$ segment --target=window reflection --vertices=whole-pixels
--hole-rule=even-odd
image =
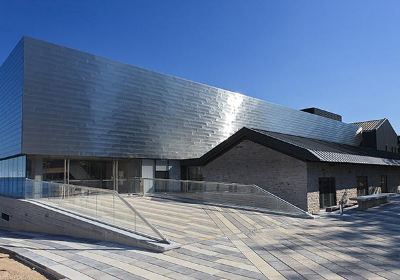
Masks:
[[[82,185],[91,187],[95,187],[113,189],[113,162],[110,160],[71,160],[69,170],[69,182],[72,184]]]
[[[64,160],[62,159],[44,159],[43,162],[43,180],[46,181],[63,182],[64,180]]]
[[[11,158],[0,161],[0,195],[8,196],[9,197],[22,198],[24,194],[24,184],[26,172],[26,156],[21,156],[19,157]]]

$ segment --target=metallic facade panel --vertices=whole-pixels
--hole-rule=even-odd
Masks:
[[[23,75],[24,55],[23,43],[21,40],[9,56],[0,67],[0,158],[7,157],[21,153],[22,119],[22,107],[23,85]]]
[[[129,157],[182,159],[199,157],[244,126],[321,139],[336,142],[357,145],[360,140],[355,126],[273,104],[237,93],[146,70],[89,54],[25,37],[25,72],[23,134],[23,152],[29,154],[84,156]]]

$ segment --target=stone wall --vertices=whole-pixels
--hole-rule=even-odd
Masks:
[[[308,192],[307,193],[307,210],[308,212],[313,214],[318,213],[320,209],[319,198],[319,191],[310,191]]]
[[[304,210],[307,210],[307,168],[306,163],[251,141],[245,140],[234,147],[219,157],[210,162],[202,168],[203,177],[205,181],[231,182],[236,183],[251,184],[255,184],[299,207]]]
[[[338,204],[346,189],[348,192],[348,197],[353,197],[357,196],[357,176],[368,176],[368,184],[369,188],[380,188],[381,175],[387,175],[388,183],[388,192],[396,192],[398,186],[400,186],[400,168],[387,167],[383,166],[345,164],[315,163],[307,163],[308,177],[308,211],[314,213],[319,211],[319,177],[335,177],[337,202]]]
[[[251,141],[245,140],[217,158],[202,167],[203,179],[209,181],[227,182],[249,184],[255,184],[271,192],[293,204],[311,213],[316,213],[320,211],[319,194],[319,177],[335,177],[337,202],[338,204],[346,190],[348,198],[357,196],[357,176],[367,176],[369,188],[380,188],[381,175],[387,175],[389,192],[395,192],[400,185],[400,168],[372,165],[338,164],[330,163],[310,162],[306,163]]]

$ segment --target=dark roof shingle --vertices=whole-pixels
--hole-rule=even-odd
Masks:
[[[256,129],[252,129],[244,127],[243,128],[205,154],[201,158],[186,161],[184,165],[203,165],[209,162],[239,143],[244,140],[249,140],[265,146],[301,160],[306,161],[341,163],[362,164],[396,166],[400,166],[400,155],[393,153],[375,150],[370,148],[346,145],[342,144],[303,137]]]
[[[378,129],[382,124],[382,123],[386,121],[386,118],[383,119],[373,120],[372,120],[360,122],[356,122],[352,123],[362,128],[364,132],[365,131],[370,131]]]
[[[253,129],[253,130],[273,138],[278,139],[283,142],[289,143],[303,149],[305,149],[317,157],[321,161],[327,162],[348,163],[364,164],[383,165],[393,165],[400,166],[400,155],[395,154],[393,153],[380,151],[368,148],[352,146],[319,140],[315,139],[296,136],[260,130],[258,129]]]

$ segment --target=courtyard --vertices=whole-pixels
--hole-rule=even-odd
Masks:
[[[175,202],[170,200],[151,198],[129,197],[129,201],[154,225],[169,239],[181,244],[180,248],[161,253],[155,253],[121,245],[45,235],[1,231],[0,246],[13,251],[70,279],[274,279],[400,279],[400,197],[393,198],[390,204],[364,211],[349,210],[342,216],[333,214],[319,217],[315,219],[305,219],[205,205]]]

